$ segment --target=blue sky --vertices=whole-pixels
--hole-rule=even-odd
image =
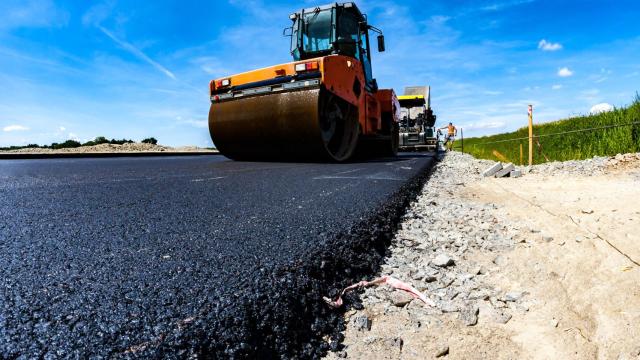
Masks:
[[[207,89],[210,79],[265,66],[290,61],[288,39],[281,36],[283,28],[290,25],[288,14],[302,7],[317,5],[325,1],[181,1],[159,0],[153,1],[1,0],[0,5],[0,146],[61,141],[71,138],[83,141],[99,136],[139,139],[153,135],[166,145],[211,145],[206,123],[209,105]],[[548,121],[588,112],[595,104],[606,103],[619,107],[629,103],[640,88],[640,3],[634,0],[599,1],[525,0],[466,1],[456,0],[412,1],[399,2],[366,0],[357,2],[372,23],[386,32],[387,52],[373,56],[373,72],[381,87],[392,87],[400,92],[405,85],[432,85],[432,103],[441,123],[451,121],[464,128],[466,136],[496,133],[517,128],[526,124],[527,104],[534,104],[536,121]]]

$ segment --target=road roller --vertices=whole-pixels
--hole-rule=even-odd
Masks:
[[[290,15],[292,25],[284,30],[284,34],[291,37],[291,62],[215,79],[210,82],[210,97],[211,103],[208,122],[210,134],[215,146],[223,155],[235,160],[314,160],[340,162],[348,160],[356,154],[395,156],[398,150],[400,107],[397,97],[392,89],[379,89],[372,72],[370,34],[376,35],[378,52],[385,51],[384,35],[381,30],[367,23],[367,18],[354,3],[348,2],[303,9]]]

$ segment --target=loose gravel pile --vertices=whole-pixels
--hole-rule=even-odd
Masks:
[[[408,211],[391,249],[391,254],[382,268],[381,272],[410,282],[437,303],[437,309],[431,309],[418,304],[405,308],[415,317],[442,312],[458,312],[461,319],[468,325],[476,325],[478,312],[477,301],[489,299],[496,309],[496,321],[507,321],[511,317],[505,309],[510,298],[485,285],[483,279],[489,271],[475,264],[467,255],[470,250],[499,251],[512,245],[516,230],[505,225],[491,213],[492,205],[471,204],[453,195],[467,182],[481,180],[481,171],[493,162],[477,160],[470,156],[453,152],[439,164],[422,193]],[[386,287],[368,288],[363,295],[363,306],[379,303],[386,304],[385,312],[398,311],[413,299],[400,292],[390,292]]]
[[[408,338],[412,332],[404,327],[419,329],[421,324],[430,327],[435,323],[452,320],[462,328],[475,326],[486,321],[497,326],[508,323],[513,316],[525,314],[533,303],[526,288],[495,288],[495,280],[504,266],[508,266],[504,253],[534,236],[545,242],[554,241],[551,237],[508,218],[497,206],[485,201],[469,201],[469,192],[462,196],[458,193],[467,187],[476,186],[477,182],[490,181],[481,174],[496,162],[476,159],[469,155],[453,152],[447,154],[437,165],[418,198],[408,209],[379,274],[391,276],[411,284],[436,303],[436,307],[429,307],[404,292],[384,286],[366,288],[361,295],[361,303],[351,308],[346,314],[348,325],[344,350],[329,357],[361,358],[374,353],[382,358],[395,357],[409,341],[410,356],[445,356],[449,351],[448,346],[422,353],[415,353],[418,340]],[[606,173],[615,168],[640,165],[640,154],[626,154],[613,157],[599,157],[587,160],[549,163],[522,169],[524,173],[543,179],[549,176],[589,176]],[[437,341],[427,336],[427,342]]]

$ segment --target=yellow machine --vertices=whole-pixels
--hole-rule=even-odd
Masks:
[[[399,148],[403,151],[416,151],[425,150],[432,151],[436,150],[438,140],[435,135],[434,128],[436,117],[431,109],[430,90],[430,86],[414,86],[405,88],[404,95],[398,97],[401,108],[401,115],[399,135]]]
[[[274,66],[213,80],[210,84],[211,105],[209,116],[209,129],[214,144],[223,155],[236,160],[257,159],[291,159],[345,161],[352,157],[358,147],[368,152],[395,156],[398,150],[399,112],[400,106],[393,90],[380,90],[372,74],[369,36],[370,30],[378,33],[377,43],[379,52],[385,50],[384,38],[380,30],[367,24],[367,20],[354,3],[333,4],[305,9],[290,15],[293,25],[289,29],[292,40],[291,51],[294,62]]]

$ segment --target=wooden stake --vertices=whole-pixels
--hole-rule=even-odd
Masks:
[[[520,143],[520,164],[522,167],[523,163],[523,145],[524,144]]]
[[[529,131],[529,166],[533,166],[533,106],[529,105],[528,109]]]

